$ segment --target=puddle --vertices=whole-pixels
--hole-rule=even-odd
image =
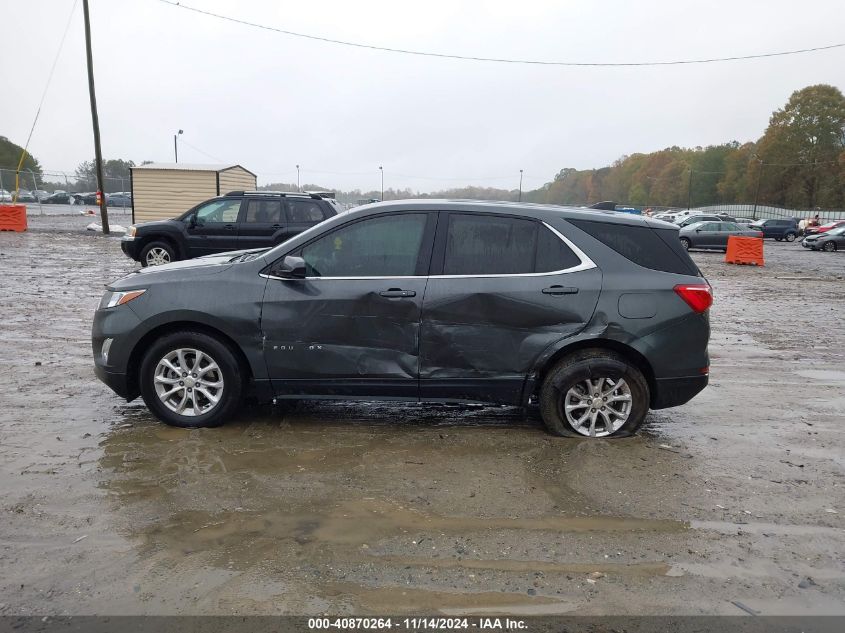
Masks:
[[[803,377],[810,378],[815,380],[838,383],[845,383],[845,371],[831,370],[798,370],[794,372]]]
[[[812,535],[845,537],[845,528],[838,528],[810,525],[799,525],[764,523],[736,523],[720,521],[701,521],[695,520],[690,522],[690,527],[695,529],[715,531],[724,534],[735,534],[739,531],[754,534],[789,535],[807,536]]]
[[[320,594],[338,601],[349,601],[371,613],[438,613],[454,616],[466,616],[480,614],[548,615],[561,614],[572,611],[576,604],[544,596],[529,596],[525,594],[502,592],[454,592],[408,588],[386,587],[371,588],[349,583],[328,582],[320,590]]]

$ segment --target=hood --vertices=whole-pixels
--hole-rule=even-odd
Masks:
[[[168,264],[137,269],[126,276],[110,284],[110,288],[117,290],[137,287],[141,284],[179,282],[189,281],[193,277],[203,276],[221,273],[230,267],[232,255],[228,253],[194,259],[175,262]]]
[[[164,220],[157,220],[138,223],[135,223],[136,231],[139,232],[146,230],[148,227],[154,229],[164,226],[172,226],[172,222],[179,222],[178,217],[168,219]]]

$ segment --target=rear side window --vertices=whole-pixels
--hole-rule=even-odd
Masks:
[[[282,223],[284,220],[282,213],[282,208],[281,201],[275,200],[249,200],[245,220],[246,223]]]
[[[317,202],[310,200],[288,200],[287,204],[290,223],[317,223],[321,222],[325,219],[323,211],[321,207]]]
[[[475,275],[520,274],[539,272],[551,272],[576,266],[581,262],[568,246],[544,226],[531,220],[501,216],[450,214],[443,271],[444,275]]]
[[[650,269],[673,273],[698,276],[700,273],[697,267],[681,245],[676,228],[658,229],[645,226],[637,226],[577,219],[568,219],[570,223],[587,233],[624,257],[639,265]]]

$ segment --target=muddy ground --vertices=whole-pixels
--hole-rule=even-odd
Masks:
[[[66,220],[63,232],[48,231],[33,218],[27,234],[0,233],[0,614],[318,614],[418,613],[743,614],[742,607],[765,614],[845,613],[845,254],[810,253],[795,244],[767,242],[765,268],[726,266],[720,253],[693,255],[715,287],[711,386],[687,406],[651,413],[641,435],[611,442],[549,437],[535,418],[509,408],[364,404],[309,404],[287,413],[269,408],[251,409],[221,429],[185,431],[162,426],[138,402],[127,404],[94,379],[88,330],[104,284],[132,269],[115,240],[73,230],[83,219]]]

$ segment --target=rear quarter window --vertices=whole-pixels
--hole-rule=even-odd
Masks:
[[[678,235],[678,230],[674,228],[660,229],[648,227],[577,219],[568,219],[570,223],[582,230],[627,259],[643,267],[655,270],[679,274],[699,276],[700,271],[681,245]]]

